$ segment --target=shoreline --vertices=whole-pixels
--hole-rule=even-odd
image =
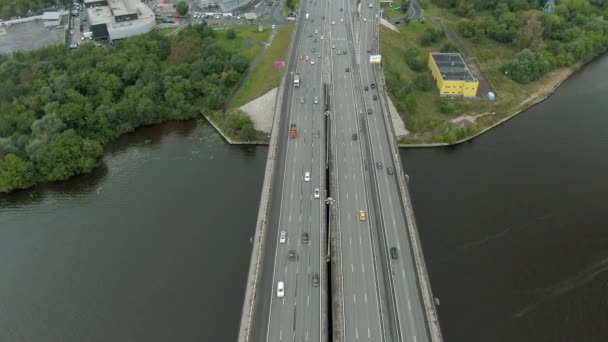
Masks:
[[[397,145],[401,148],[423,148],[442,147],[453,146],[468,142],[486,133],[512,119],[531,108],[543,102],[553,95],[558,88],[576,72],[586,65],[588,62],[582,64],[578,64],[574,66],[552,86],[550,90],[538,96],[529,99],[519,104],[516,108],[522,105],[526,106],[523,108],[517,109],[512,113],[503,118],[491,125],[483,129],[475,134],[460,140],[453,143],[400,143]],[[589,62],[596,59],[592,58]],[[599,54],[596,58],[601,56]]]
[[[206,114],[205,113],[201,113],[201,114],[224,139],[226,142],[232,145],[269,145],[270,143],[268,142],[259,140],[255,141],[242,141],[233,139],[226,135],[219,126],[215,124],[211,118]]]

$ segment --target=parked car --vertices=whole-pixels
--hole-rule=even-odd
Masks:
[[[320,199],[320,191],[318,188],[314,190],[314,198],[318,199],[319,197]]]
[[[312,283],[313,287],[318,287],[319,285],[319,275],[315,273],[312,278]]]
[[[302,236],[301,240],[303,244],[308,244],[309,240],[309,236],[308,233],[303,233]]]
[[[387,171],[388,175],[393,175],[394,172],[392,166],[387,166]]]
[[[279,242],[282,244],[286,243],[286,233],[285,231],[281,231],[280,235]]]
[[[383,166],[382,162],[378,161],[377,163],[376,161],[376,166],[378,170],[382,170]]]

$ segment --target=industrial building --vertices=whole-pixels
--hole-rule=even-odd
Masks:
[[[86,11],[86,17],[89,23],[93,40],[104,40],[113,41],[123,39],[129,36],[141,34],[149,32],[156,27],[155,16],[152,10],[138,0],[84,0]]]
[[[452,96],[476,97],[479,82],[472,74],[459,53],[431,53],[428,64],[440,94],[441,95]]]

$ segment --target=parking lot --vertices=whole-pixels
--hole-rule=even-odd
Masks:
[[[15,24],[8,27],[4,27],[0,28],[0,54],[5,54],[20,50],[32,50],[51,45],[64,44],[64,25],[57,27],[44,27],[42,21],[38,20],[23,23]],[[65,15],[62,19],[62,25],[67,21]]]

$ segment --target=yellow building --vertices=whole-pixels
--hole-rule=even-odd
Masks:
[[[479,82],[471,73],[459,53],[431,53],[429,60],[429,68],[437,85],[440,95],[453,96],[476,97]]]

